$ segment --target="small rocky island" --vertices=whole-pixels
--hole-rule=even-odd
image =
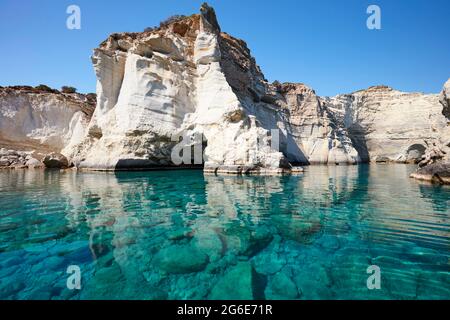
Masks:
[[[171,152],[180,141],[173,139],[174,133],[185,133],[189,136],[202,135],[203,141],[182,140],[187,147],[200,143],[204,153],[202,164],[205,172],[224,173],[288,173],[298,165],[326,164],[330,165],[381,162],[418,163],[421,167],[412,177],[449,184],[450,125],[450,79],[440,94],[407,93],[385,86],[377,86],[351,93],[330,97],[318,97],[314,90],[301,83],[268,83],[245,42],[222,31],[213,8],[203,3],[199,13],[187,17],[177,16],[143,32],[112,34],[94,50],[92,60],[97,78],[97,95],[86,95],[23,86],[0,88],[0,168],[47,167],[70,167],[93,170],[122,170],[172,167]],[[274,129],[277,134],[278,147],[272,147]]]

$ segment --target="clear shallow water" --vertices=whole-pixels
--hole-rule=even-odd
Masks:
[[[308,167],[304,175],[277,177],[226,177],[204,176],[201,171],[128,172],[114,173],[86,173],[45,171],[0,171],[0,299],[312,299],[450,299],[450,188],[419,183],[408,178],[414,166],[396,165],[365,166]],[[81,290],[69,290],[66,286],[68,265],[78,265],[82,271]],[[368,290],[366,268],[375,264],[381,268],[381,290]]]

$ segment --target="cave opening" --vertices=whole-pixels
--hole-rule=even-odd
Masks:
[[[419,162],[423,155],[425,154],[426,148],[424,145],[418,143],[412,145],[407,149],[406,156],[406,161],[408,162],[412,162],[416,163]]]

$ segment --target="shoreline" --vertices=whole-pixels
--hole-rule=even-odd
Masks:
[[[304,174],[308,167],[339,167],[368,166],[380,166],[403,165],[412,166],[417,164],[401,162],[374,162],[369,162],[350,164],[314,164],[299,166],[294,166],[291,168],[268,168],[244,166],[233,165],[223,166],[202,166],[198,165],[186,166],[166,166],[126,168],[81,168],[77,167],[61,168],[47,168],[43,166],[27,167],[29,166],[18,166],[0,167],[0,172],[11,171],[22,171],[33,170],[69,172],[69,171],[91,173],[149,172],[180,171],[184,170],[195,171],[202,171],[204,175],[213,176],[280,176],[299,175]],[[419,182],[424,182],[437,185],[450,185],[450,177],[437,173],[431,170],[430,173],[421,172],[425,168],[417,168],[417,171],[410,174],[409,178],[414,179]]]

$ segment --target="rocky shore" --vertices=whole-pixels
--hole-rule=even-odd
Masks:
[[[17,151],[13,150],[7,150],[1,147],[0,152],[0,169],[5,168],[12,168],[16,169],[27,168],[41,168],[45,165],[40,161],[38,159],[34,158],[32,152]]]
[[[446,162],[440,161],[441,162],[434,163],[418,169],[416,172],[411,174],[411,177],[416,179],[435,183],[446,184],[450,184],[450,162]]]
[[[0,167],[16,167],[27,166],[27,156],[40,161],[49,153],[59,153],[66,157],[68,167],[93,170],[130,170],[173,167],[173,149],[177,147],[181,149],[201,147],[202,152],[201,165],[206,173],[225,174],[262,174],[298,172],[298,165],[323,164],[330,165],[387,162],[432,164],[448,157],[449,128],[448,81],[441,95],[402,92],[386,86],[376,86],[355,92],[331,97],[320,97],[309,87],[300,83],[268,83],[245,42],[222,31],[213,8],[203,3],[199,14],[171,18],[159,27],[140,32],[112,34],[93,51],[92,60],[97,79],[97,96],[63,93],[56,90],[42,90],[30,87],[16,87],[0,88],[0,147],[12,152],[1,157]],[[180,142],[176,134],[187,136]],[[197,135],[203,136],[200,142],[193,138]]]

